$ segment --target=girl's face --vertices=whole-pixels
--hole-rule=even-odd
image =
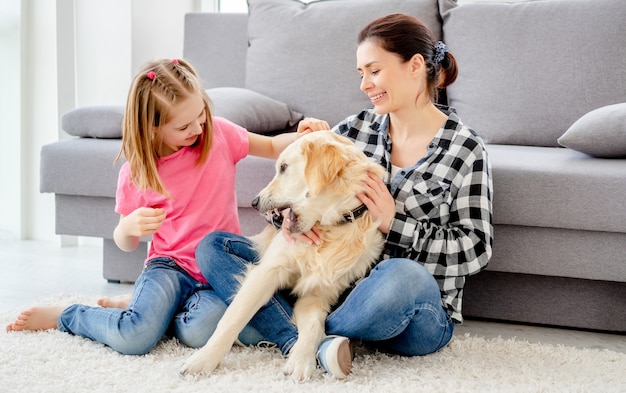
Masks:
[[[424,67],[423,59],[420,55],[416,55],[410,60],[404,63],[401,57],[384,49],[374,40],[367,40],[358,45],[356,54],[357,60],[357,69],[361,77],[360,89],[367,94],[374,106],[375,113],[384,114],[398,111],[409,106],[414,107],[418,95],[423,88],[422,76]]]
[[[200,94],[191,96],[170,108],[170,115],[168,120],[159,129],[163,144],[158,154],[162,157],[178,151],[182,147],[193,145],[197,140],[205,128],[206,119],[205,104]]]

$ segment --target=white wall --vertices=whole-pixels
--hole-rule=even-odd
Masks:
[[[2,60],[0,66],[0,146],[2,150],[0,154],[0,239],[9,238],[20,238],[22,231],[20,212],[21,208],[21,174],[22,170],[21,161],[21,142],[19,104],[21,99],[20,86],[21,65],[20,52],[20,0],[3,0],[0,4],[0,51]]]
[[[41,144],[56,140],[56,118],[53,105],[56,100],[56,68],[54,50],[55,25],[54,20],[55,2],[41,1],[3,0],[0,42],[2,57],[0,76],[2,89],[0,111],[0,145],[2,149],[0,156],[0,239],[17,239],[28,238],[40,228],[52,228],[47,237],[54,234],[53,222],[54,218],[52,198],[40,196],[38,192],[39,152]]]
[[[124,105],[131,78],[138,66],[149,59],[182,57],[184,13],[196,11],[213,11],[217,0],[101,0],[2,0],[0,7],[0,90],[0,147],[0,240],[29,239],[59,241],[54,232],[54,195],[39,193],[39,155],[42,146],[68,136],[59,129],[60,117],[68,110],[78,106],[115,103]]]

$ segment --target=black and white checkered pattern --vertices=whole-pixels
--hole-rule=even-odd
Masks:
[[[466,276],[477,273],[486,267],[492,253],[493,234],[492,215],[492,184],[490,163],[482,140],[474,131],[462,124],[454,110],[441,106],[441,110],[448,115],[448,120],[429,145],[427,156],[411,167],[402,168],[393,179],[387,179],[388,188],[396,201],[396,215],[387,238],[382,258],[410,258],[424,265],[437,281],[441,291],[443,304],[455,321],[462,322],[462,297]],[[390,157],[392,145],[388,130],[389,115],[379,115],[370,109],[348,118],[333,128],[333,131],[350,138],[374,161],[379,163],[391,173]]]

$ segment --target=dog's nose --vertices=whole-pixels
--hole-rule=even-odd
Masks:
[[[259,200],[260,200],[258,195],[257,197],[256,197],[252,200],[251,205],[252,207],[258,210]]]

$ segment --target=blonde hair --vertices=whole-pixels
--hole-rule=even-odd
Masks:
[[[150,189],[166,196],[170,197],[162,182],[158,172],[158,153],[163,141],[158,129],[168,121],[171,107],[196,94],[201,96],[205,105],[206,122],[202,133],[192,148],[201,149],[197,164],[205,163],[212,145],[213,129],[209,98],[202,86],[196,72],[189,63],[181,59],[163,59],[149,62],[142,66],[133,81],[129,91],[123,123],[122,146],[116,161],[123,155],[129,163],[130,167],[131,181],[141,190]]]

